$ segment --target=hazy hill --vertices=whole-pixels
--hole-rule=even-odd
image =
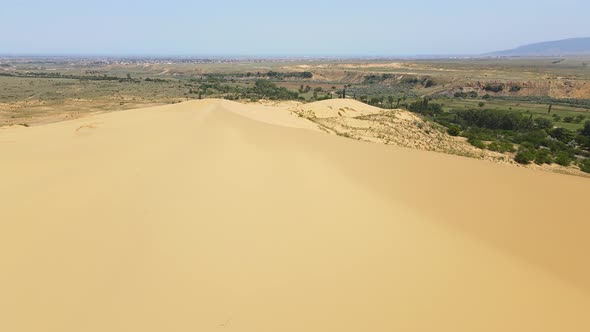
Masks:
[[[551,56],[574,55],[590,55],[590,37],[588,38],[574,38],[555,41],[551,41],[532,44],[521,46],[514,49],[507,50],[489,53],[485,55],[494,56]]]

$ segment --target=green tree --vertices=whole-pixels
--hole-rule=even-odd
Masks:
[[[583,159],[583,160],[579,162],[579,166],[582,171],[588,173],[590,173],[590,159]]]
[[[481,140],[471,137],[468,140],[469,143],[474,146],[480,149],[486,149],[486,145]]]
[[[541,149],[536,152],[535,159],[534,158],[535,163],[540,165],[545,164],[551,164],[553,160],[550,151],[547,149]]]
[[[575,132],[572,131],[561,127],[557,127],[557,128],[552,129],[549,131],[549,135],[554,138],[566,144],[574,140],[575,136]]]
[[[457,136],[459,135],[461,131],[459,127],[457,126],[450,126],[447,131],[448,134],[452,136]]]
[[[549,129],[553,128],[553,121],[550,119],[539,117],[537,118],[535,118],[534,121],[536,127],[542,129]]]
[[[531,149],[527,148],[521,146],[518,151],[514,158],[515,161],[521,164],[528,164],[535,159],[535,151]]]
[[[571,163],[572,159],[569,153],[565,151],[561,151],[557,153],[554,159],[555,163],[556,163],[562,166],[569,166]]]
[[[390,105],[390,108],[393,108],[394,97],[392,96],[388,96],[388,101]]]

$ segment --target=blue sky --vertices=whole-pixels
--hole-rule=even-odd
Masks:
[[[286,2],[263,0],[237,1],[191,1],[187,0],[145,1],[83,1],[63,0],[6,1],[0,7],[0,54],[86,54],[109,55],[367,55],[474,54],[516,47],[522,44],[573,37],[590,37],[590,0],[504,0],[474,1],[458,0],[390,1],[380,0],[348,1],[293,0]]]

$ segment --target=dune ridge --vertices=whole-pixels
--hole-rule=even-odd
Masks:
[[[512,160],[503,154],[487,150],[477,149],[463,139],[449,136],[443,128],[435,123],[427,121],[415,114],[403,109],[384,109],[368,105],[359,101],[348,99],[331,99],[302,105],[289,109],[293,112],[317,124],[327,132],[347,137],[366,141],[424,150],[441,152],[504,163],[515,164]]]
[[[2,219],[0,223],[0,313],[0,331],[215,331],[226,328],[241,331],[590,331],[590,266],[587,262],[590,231],[585,205],[590,179],[512,167],[462,157],[368,143],[322,133],[317,125],[288,111],[290,106],[274,108],[217,100],[201,100],[179,104],[105,114],[29,128],[10,128],[0,131],[0,196]]]

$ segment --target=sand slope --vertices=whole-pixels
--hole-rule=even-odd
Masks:
[[[348,99],[330,99],[322,101],[298,105],[289,109],[296,114],[307,119],[321,127],[324,131],[355,139],[416,149],[441,152],[505,163],[516,164],[507,155],[477,148],[470,144],[464,139],[450,136],[439,126],[430,121],[426,121],[417,115],[406,110],[400,109],[387,110],[368,105],[359,101]]]
[[[590,265],[588,261],[590,229],[586,204],[590,183],[588,179],[515,168],[467,158],[356,141],[319,132],[314,125],[283,110],[216,100],[205,100],[168,106],[105,114],[33,128],[11,128],[0,131],[0,269],[0,331],[271,331],[590,331]]]
[[[293,108],[297,112],[303,113],[307,118],[321,118],[348,117],[354,117],[366,115],[371,115],[383,113],[385,110],[351,99],[330,99],[311,103],[302,104]],[[399,112],[404,114],[410,112]]]

